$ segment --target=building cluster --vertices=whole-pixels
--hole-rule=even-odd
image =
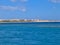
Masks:
[[[0,19],[0,22],[60,22],[60,20],[46,20],[34,19]]]

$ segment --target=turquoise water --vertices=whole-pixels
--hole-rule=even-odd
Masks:
[[[60,23],[59,22],[57,23],[58,22],[53,23],[49,22],[51,23],[10,23],[0,24],[0,45],[60,45]]]

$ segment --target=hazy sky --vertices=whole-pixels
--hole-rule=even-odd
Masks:
[[[14,18],[23,19],[43,19],[56,20],[60,20],[60,0],[0,0],[0,19],[16,19]]]

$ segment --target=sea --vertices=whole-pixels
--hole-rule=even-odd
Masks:
[[[60,22],[22,22],[16,23],[18,22],[14,23],[13,22],[11,23],[0,23],[0,45],[60,45]]]

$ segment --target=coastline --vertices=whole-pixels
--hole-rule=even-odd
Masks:
[[[46,20],[34,19],[28,19],[30,20],[26,19],[7,19],[9,20],[4,19],[0,19],[0,23],[24,23],[28,22],[26,23],[33,22],[60,22],[60,20]]]
[[[60,23],[60,22],[0,22],[1,23]]]

